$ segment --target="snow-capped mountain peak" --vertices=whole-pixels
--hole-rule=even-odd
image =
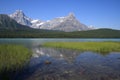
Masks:
[[[29,22],[33,19],[31,19],[24,14],[22,10],[17,10],[14,12],[15,13],[8,15],[19,23],[23,25],[27,25],[30,26],[31,24],[31,22]]]
[[[88,30],[91,29],[87,26],[79,22],[76,18],[74,14],[75,13],[70,13],[66,16],[62,17],[58,17],[51,20],[44,21],[37,19],[32,19],[26,16],[22,10],[16,10],[16,12],[13,12],[15,13],[8,15],[19,23],[23,25],[25,25],[29,26],[33,28],[42,29],[56,30],[67,31],[65,32],[74,31]]]
[[[75,18],[74,12],[73,14],[72,12],[68,14],[68,17],[73,18]]]
[[[15,16],[24,17],[25,16],[22,10],[17,10],[12,14],[10,14],[10,17],[17,17]]]

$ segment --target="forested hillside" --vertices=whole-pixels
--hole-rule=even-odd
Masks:
[[[0,31],[0,37],[3,38],[120,38],[120,30],[105,29],[101,29],[93,30],[85,31],[71,32],[66,32],[56,31],[42,30],[29,29],[27,30],[6,30]]]

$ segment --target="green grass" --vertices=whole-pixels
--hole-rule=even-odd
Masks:
[[[44,43],[43,46],[48,47],[62,48],[73,49],[79,50],[82,51],[93,51],[102,53],[115,52],[120,52],[120,42],[46,42],[48,43]]]
[[[29,61],[31,55],[31,51],[29,51],[26,47],[19,45],[0,45],[0,72],[9,71],[14,71],[20,69],[24,66],[27,61]]]

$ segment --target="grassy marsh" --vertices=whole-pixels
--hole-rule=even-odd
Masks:
[[[104,53],[113,52],[120,52],[120,42],[47,42],[43,44],[43,46],[48,47],[62,48],[73,49],[79,50],[82,51],[92,51]]]
[[[31,55],[31,51],[29,51],[26,47],[19,45],[0,45],[0,72],[9,71],[14,71],[18,69],[21,69],[29,59]]]

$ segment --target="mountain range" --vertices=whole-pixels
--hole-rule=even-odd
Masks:
[[[22,11],[19,10],[14,13],[10,15],[4,14],[0,14],[0,38],[120,38],[120,30],[106,29],[108,28],[100,29],[94,29],[90,28],[85,25],[81,23],[75,18],[74,14],[70,13],[68,16],[55,18],[49,21],[35,20],[30,18],[26,16],[25,15]]]
[[[64,17],[58,17],[51,20],[44,21],[42,20],[38,20],[27,17],[22,10],[16,10],[15,12],[9,15],[10,17],[16,21],[17,21],[17,23],[31,27],[31,28],[40,29],[54,30],[58,30],[67,32],[78,31],[84,31],[94,29],[92,28],[91,28],[82,23],[81,23],[78,21],[73,13],[68,13],[70,14]]]

